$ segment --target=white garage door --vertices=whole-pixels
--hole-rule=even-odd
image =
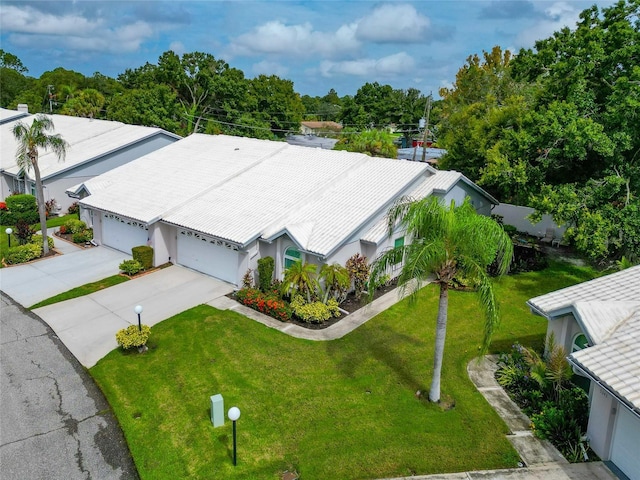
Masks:
[[[179,231],[177,245],[177,262],[182,265],[231,283],[236,284],[239,263],[238,251],[233,249],[233,247],[225,242],[202,236],[194,232],[184,231]]]
[[[102,226],[103,232],[102,243],[113,248],[131,255],[131,250],[133,247],[147,244],[149,232],[145,225],[124,217],[120,217],[112,214],[103,214]]]
[[[627,475],[630,480],[640,480],[640,419],[624,407],[619,406],[615,429],[613,436],[612,446],[611,461]]]

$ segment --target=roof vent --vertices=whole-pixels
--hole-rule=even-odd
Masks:
[[[28,106],[28,104],[18,104],[17,107],[17,111],[27,113],[29,113]]]
[[[238,151],[241,149],[238,147],[237,147],[233,150]]]

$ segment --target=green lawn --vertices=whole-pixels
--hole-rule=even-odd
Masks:
[[[366,479],[517,466],[518,456],[504,436],[508,429],[467,378],[466,364],[477,355],[482,333],[482,323],[473,294],[452,291],[442,383],[443,398],[456,404],[448,410],[416,398],[416,390],[426,391],[430,377],[438,294],[434,285],[421,291],[416,305],[401,302],[342,339],[329,342],[314,342],[295,339],[234,313],[201,305],[154,326],[148,352],[143,355],[115,350],[90,370],[106,395],[121,424],[142,479],[211,478],[240,479],[279,479],[284,470],[296,469],[304,479]],[[516,339],[526,345],[541,346],[547,322],[530,314],[524,302],[531,297],[591,278],[593,271],[556,265],[546,271],[503,278],[496,286],[504,317],[491,350],[507,350]],[[209,420],[209,396],[222,392],[226,410],[235,404],[243,411],[238,424],[238,466],[234,468],[231,459],[231,424],[214,429]]]
[[[114,275],[104,279],[77,287],[67,291],[44,300],[28,308],[35,309],[67,300],[90,294],[98,291],[124,282],[130,280],[130,278],[122,275]]]

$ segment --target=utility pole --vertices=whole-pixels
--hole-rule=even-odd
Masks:
[[[426,137],[426,133],[428,129],[428,116],[430,112],[431,96],[431,91],[430,94],[425,105],[425,109],[420,123],[426,118],[426,124],[424,128],[423,141],[423,157],[422,161],[424,161],[424,140]],[[414,149],[412,161],[416,161],[416,155],[418,143],[417,141]]]
[[[427,136],[429,129],[429,120],[431,105],[432,92],[431,91],[428,100],[427,105],[426,122],[423,139],[422,152],[422,162],[425,162],[426,158],[426,144]]]
[[[53,99],[52,101],[53,96],[52,91],[54,87],[53,85],[48,85],[48,95],[49,99],[50,115],[52,112],[52,107]]]

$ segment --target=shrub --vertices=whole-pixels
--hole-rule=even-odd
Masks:
[[[247,269],[247,270],[243,276],[242,281],[242,288],[244,289],[248,289],[253,287],[253,272],[251,269]]]
[[[5,200],[7,211],[3,213],[2,224],[16,224],[20,220],[24,220],[26,223],[31,224],[37,223],[39,219],[38,209],[36,199],[33,195],[26,194],[10,195]]]
[[[36,244],[42,246],[43,241],[42,239],[42,235],[33,235],[29,243]],[[54,241],[52,237],[48,236],[47,237],[47,241],[49,249],[52,250],[54,247]]]
[[[45,202],[45,212],[47,217],[51,215],[56,209],[57,208],[57,204],[55,199],[51,199]]]
[[[59,228],[59,233],[62,234],[67,234],[67,227],[65,225],[61,225]]]
[[[78,202],[75,202],[69,206],[68,210],[68,214],[78,214],[80,209],[79,210],[79,206]]]
[[[515,226],[507,224],[502,225],[502,226],[507,235],[512,236],[516,234],[517,233],[517,229]]]
[[[119,266],[120,270],[127,275],[132,276],[136,274],[142,270],[142,265],[136,260],[124,260]]]
[[[141,325],[141,331],[137,325],[131,325],[126,328],[119,330],[116,334],[116,340],[119,346],[126,350],[126,349],[144,346],[148,340],[150,333],[150,327],[146,325]]]
[[[249,288],[245,289],[242,289],[236,292],[236,299],[241,303],[253,309],[277,319],[284,322],[288,321],[291,317],[291,311],[285,302],[278,298],[271,295],[266,295],[258,289]]]
[[[91,229],[86,229],[81,231],[73,233],[73,235],[72,239],[74,243],[85,243],[89,241],[93,238],[93,230]]]
[[[153,267],[153,248],[149,246],[145,245],[141,245],[132,248],[132,255],[133,259],[138,261],[142,266],[144,270],[149,269]]]
[[[304,298],[299,295],[295,295],[291,303],[292,313],[302,321],[313,323],[323,323],[331,318],[340,316],[340,312],[337,301],[335,299],[331,299],[325,304],[319,301],[310,303],[305,302]]]
[[[66,231],[73,234],[81,232],[87,229],[87,226],[85,222],[77,219],[71,218],[66,221],[63,226],[64,226]]]
[[[29,243],[31,243],[32,238],[36,231],[30,224],[23,219],[20,219],[16,224],[13,234],[18,240],[19,244],[22,245]]]
[[[42,253],[42,245],[38,245],[33,243],[28,243],[28,244],[16,246],[8,249],[4,260],[8,264],[18,264],[27,262],[35,259],[41,257]]]
[[[274,270],[275,268],[275,262],[273,257],[268,256],[263,258],[258,259],[258,275],[259,289],[263,292],[267,292],[272,284]]]
[[[357,253],[348,259],[345,266],[348,271],[350,278],[354,285],[355,295],[356,299],[360,299],[364,290],[365,290],[367,282],[369,278],[370,270],[369,266],[367,262],[367,258]]]

